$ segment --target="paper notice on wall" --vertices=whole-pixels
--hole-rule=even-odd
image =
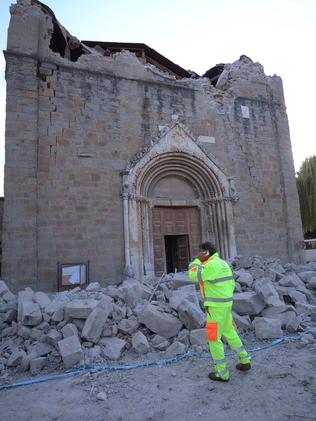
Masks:
[[[62,267],[62,285],[73,285],[80,284],[81,278],[81,268],[80,265],[64,267]]]
[[[249,119],[250,117],[249,109],[248,106],[241,106],[241,110],[243,118],[245,118]]]

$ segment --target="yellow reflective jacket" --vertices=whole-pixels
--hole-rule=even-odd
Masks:
[[[207,261],[202,262],[197,258],[192,261],[189,266],[189,276],[192,281],[199,282],[204,306],[217,307],[231,307],[233,302],[233,296],[235,285],[232,271],[229,265],[219,257],[218,253],[214,253]]]

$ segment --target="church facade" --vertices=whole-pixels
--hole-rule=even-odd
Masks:
[[[44,290],[55,290],[60,285],[60,267],[81,265],[90,271],[85,275],[91,281],[99,281],[105,284],[118,283],[125,276],[143,277],[184,270],[196,253],[200,242],[210,240],[216,244],[222,256],[227,259],[239,254],[279,257],[283,261],[301,261],[302,230],[288,123],[281,78],[277,76],[266,76],[261,65],[244,56],[232,64],[218,65],[201,77],[176,65],[146,45],[78,41],[62,26],[48,7],[34,0],[21,0],[12,6],[7,49],[5,53],[7,90],[5,189],[3,235],[2,277],[16,289],[31,286]]]

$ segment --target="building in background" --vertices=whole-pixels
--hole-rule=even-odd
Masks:
[[[117,283],[125,276],[145,277],[178,270],[186,270],[189,261],[196,253],[200,242],[210,239],[215,242],[224,258],[229,258],[237,254],[275,256],[285,261],[301,261],[302,230],[289,131],[281,78],[266,76],[261,65],[244,56],[232,64],[218,64],[201,77],[178,66],[144,44],[78,41],[62,26],[48,7],[34,0],[22,0],[12,6],[7,48],[5,52],[7,91],[5,186],[2,275],[13,287],[33,286],[45,290],[54,290],[63,278]]]

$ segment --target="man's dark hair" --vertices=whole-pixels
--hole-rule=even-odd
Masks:
[[[203,250],[207,250],[210,254],[211,255],[212,255],[217,252],[217,250],[215,246],[210,242],[205,242],[199,245],[199,249]]]

